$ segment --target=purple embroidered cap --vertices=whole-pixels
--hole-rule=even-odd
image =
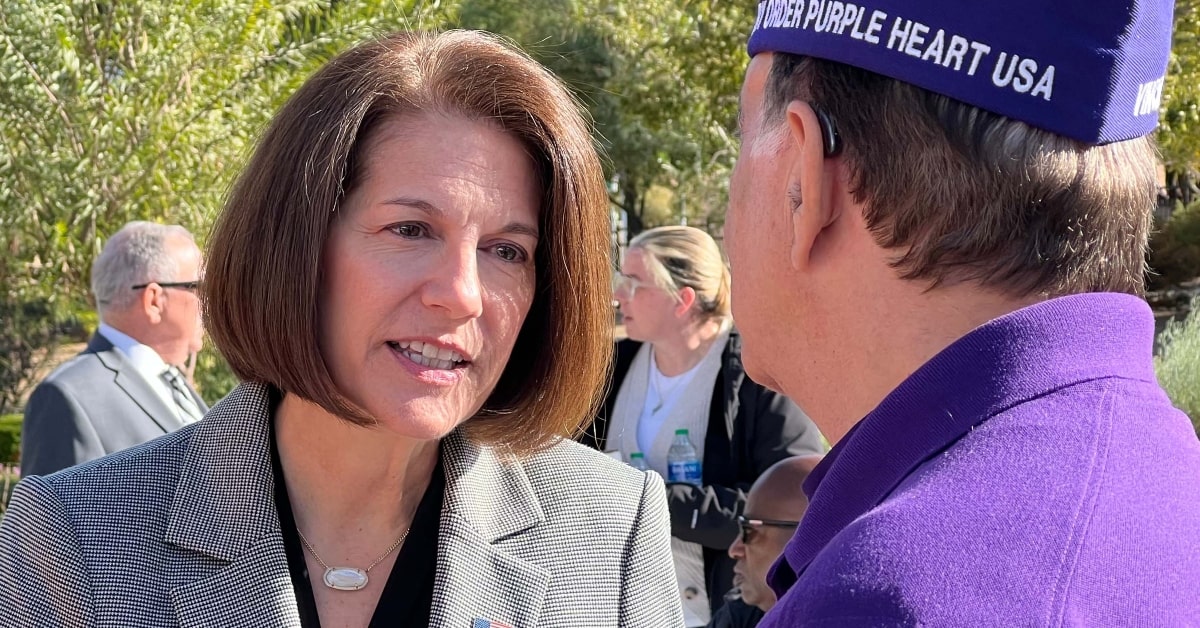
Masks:
[[[751,56],[768,50],[817,57],[873,71],[1088,144],[1104,144],[1144,136],[1156,128],[1171,40],[1173,5],[1172,0],[1005,0],[929,0],[918,2],[899,0],[866,0],[860,3],[837,0],[764,0],[759,2],[756,22],[747,48]]]

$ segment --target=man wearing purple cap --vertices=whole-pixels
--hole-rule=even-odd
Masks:
[[[1169,48],[1173,5],[1169,1],[1109,2],[1009,0],[1005,2],[770,0],[760,3],[742,95],[742,148],[731,182],[726,242],[734,278],[733,311],[744,336],[747,374],[798,402],[836,446],[804,484],[810,508],[769,579],[780,600],[760,625],[1179,625],[1200,621],[1200,444],[1186,416],[1174,408],[1156,382],[1152,361],[1153,317],[1142,295],[1145,250],[1156,186],[1157,156],[1152,140]]]

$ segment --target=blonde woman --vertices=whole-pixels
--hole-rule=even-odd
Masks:
[[[677,429],[685,428],[702,461],[702,487],[679,483],[667,485],[672,521],[672,549],[687,626],[703,626],[721,605],[733,582],[733,562],[725,551],[740,532],[736,518],[744,502],[746,490],[767,467],[791,455],[822,453],[822,442],[816,427],[794,403],[747,378],[740,363],[740,342],[730,315],[730,275],[715,240],[704,231],[688,226],[668,226],[647,230],[632,240],[623,261],[614,296],[622,313],[628,339],[617,343],[614,382],[603,409],[582,440],[602,451],[619,452],[626,461],[631,453],[642,452],[649,467],[667,477],[667,453]]]

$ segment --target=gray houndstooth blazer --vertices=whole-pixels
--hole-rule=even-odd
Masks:
[[[243,384],[210,411],[203,421],[143,445],[48,476],[27,478],[18,485],[0,526],[0,626],[209,627],[300,625],[273,496],[273,476],[269,452],[268,393],[262,385]],[[683,625],[670,552],[668,519],[663,482],[567,440],[523,461],[506,460],[454,433],[443,448],[447,485],[441,520],[431,626],[471,628],[477,619],[492,620],[518,628],[629,626],[656,628]]]

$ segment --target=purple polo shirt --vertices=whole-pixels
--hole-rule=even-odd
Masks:
[[[1081,294],[1046,301],[994,320],[964,336],[919,368],[837,444],[804,485],[811,503],[802,523],[769,577],[781,599],[759,626],[922,625],[1200,625],[1200,444],[1187,417],[1175,409],[1156,382],[1151,354],[1155,321],[1143,300],[1120,294]]]

